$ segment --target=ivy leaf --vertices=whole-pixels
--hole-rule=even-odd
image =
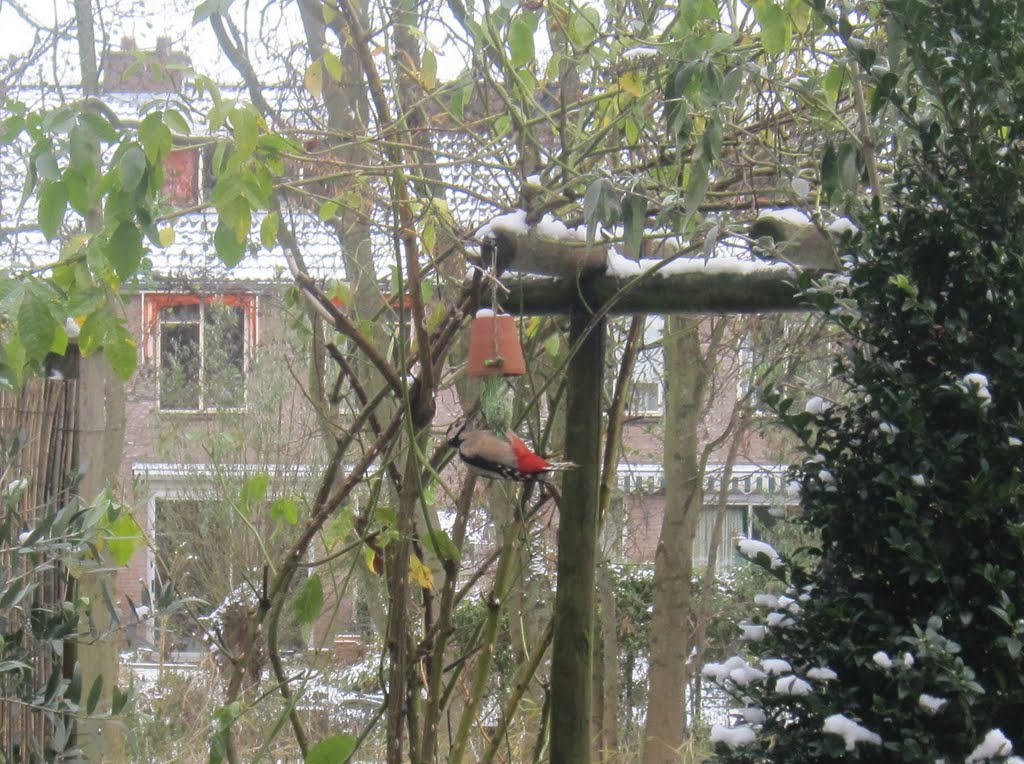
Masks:
[[[346,733],[337,733],[322,740],[310,749],[305,759],[305,764],[342,764],[348,760],[356,748],[356,737]]]
[[[312,624],[320,614],[324,603],[322,584],[318,574],[313,574],[307,579],[291,602],[292,609],[299,623],[304,626]]]

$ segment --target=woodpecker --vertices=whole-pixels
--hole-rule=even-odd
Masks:
[[[469,421],[459,419],[451,425],[446,436],[448,445],[457,449],[460,458],[472,472],[484,477],[524,482],[538,481],[549,482],[548,472],[575,468],[576,464],[565,462],[551,462],[532,451],[525,442],[510,431],[503,438],[490,431],[468,429]]]

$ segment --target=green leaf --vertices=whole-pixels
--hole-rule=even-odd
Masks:
[[[113,371],[123,380],[129,380],[137,368],[138,358],[138,350],[136,340],[126,328],[118,323],[108,335],[104,342],[104,353]]]
[[[86,706],[86,713],[90,716],[94,714],[101,698],[104,680],[103,673],[97,675],[91,686],[88,696]]]
[[[123,281],[128,279],[136,273],[141,262],[144,251],[141,233],[133,221],[123,221],[117,227],[109,238],[105,253],[107,259],[117,276]]]
[[[232,0],[205,0],[195,9],[192,22],[193,26],[198,24],[215,14],[224,14],[230,7]]]
[[[58,234],[66,212],[68,201],[68,194],[66,185],[60,181],[48,181],[41,184],[39,195],[38,217],[40,228],[47,240],[53,240]]]
[[[249,476],[244,480],[241,490],[240,497],[240,510],[245,517],[250,517],[253,506],[261,502],[265,499],[269,484],[270,477],[268,473],[264,472],[260,472]]]
[[[143,534],[140,527],[131,514],[123,512],[108,527],[107,548],[116,564],[123,567],[127,565],[143,542]]]
[[[329,51],[325,51],[322,59],[324,68],[334,81],[341,82],[343,75],[343,67],[340,58],[335,54]]]
[[[324,603],[322,584],[318,574],[313,574],[305,582],[295,596],[291,603],[292,610],[300,624],[305,626],[313,623],[320,614]]]
[[[429,536],[432,548],[439,558],[447,562],[458,562],[460,558],[460,553],[448,534],[442,529],[433,529]]]
[[[350,757],[355,750],[357,739],[348,733],[337,733],[322,740],[310,749],[305,759],[305,764],[344,764]]]
[[[164,122],[164,116],[162,112],[152,112],[143,119],[139,128],[139,137],[145,151],[146,158],[153,164],[157,164],[171,151],[173,144],[173,137],[170,129]]]
[[[165,125],[173,132],[182,135],[188,135],[190,132],[190,124],[182,113],[175,109],[167,109],[162,114],[162,118]]]
[[[307,89],[315,99],[319,100],[322,94],[323,76],[323,69],[321,61],[318,59],[310,63],[306,70],[304,77],[304,84]]]
[[[789,21],[783,9],[778,5],[770,0],[765,0],[754,4],[755,15],[762,32],[761,37],[762,45],[767,55],[776,55],[788,50],[791,33]]]
[[[121,189],[130,192],[135,191],[145,174],[147,167],[147,161],[146,154],[140,146],[133,144],[128,147],[121,157],[118,163],[118,173]]]
[[[239,241],[232,226],[222,218],[218,223],[214,239],[215,249],[218,257],[226,266],[231,267],[237,264],[244,258],[246,241]]]
[[[646,228],[647,199],[641,195],[631,193],[626,195],[622,202],[622,207],[625,242],[637,259],[641,257],[642,244]]]
[[[702,159],[690,163],[689,173],[684,202],[684,213],[687,224],[699,207],[705,196],[710,183],[710,171],[708,166]]]
[[[45,299],[40,296],[37,289],[29,289],[25,294],[18,309],[17,318],[17,330],[22,341],[28,358],[33,360],[42,361],[50,350],[54,340],[56,322]]]
[[[247,109],[236,109],[230,114],[228,119],[234,131],[236,150],[241,158],[247,158],[252,155],[256,148],[259,134],[259,125],[255,114]]]
[[[512,67],[521,67],[535,60],[534,35],[532,26],[522,16],[518,16],[512,21],[508,34],[508,44]]]
[[[260,228],[260,236],[261,244],[267,249],[272,249],[277,243],[277,237],[279,229],[280,218],[277,212],[271,212],[265,216]]]
[[[269,512],[271,519],[278,523],[285,522],[291,525],[297,524],[299,516],[299,506],[295,501],[287,497],[281,497],[274,500],[270,505]]]
[[[112,706],[111,711],[113,715],[120,715],[124,710],[132,696],[133,692],[131,687],[123,691],[115,685],[112,689]]]

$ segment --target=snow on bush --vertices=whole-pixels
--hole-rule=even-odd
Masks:
[[[811,694],[812,690],[811,684],[794,675],[782,676],[776,681],[775,688],[775,692],[780,695],[805,696]]]
[[[710,739],[712,743],[722,743],[732,749],[749,745],[755,741],[756,737],[754,730],[750,726],[744,725],[740,725],[731,728],[718,724],[714,724],[711,730]]]
[[[777,569],[784,565],[777,551],[768,543],[754,539],[742,538],[737,542],[737,546],[741,554],[751,560],[755,562],[759,554],[763,554],[769,559],[772,569]]]
[[[1006,757],[1013,753],[1012,745],[1000,729],[993,729],[986,734],[983,740],[971,753],[966,760],[966,764],[977,764],[996,757]]]
[[[824,720],[823,731],[827,734],[833,734],[842,737],[848,752],[854,751],[857,743],[865,743],[870,745],[881,746],[882,740],[880,736],[841,714],[834,714]]]

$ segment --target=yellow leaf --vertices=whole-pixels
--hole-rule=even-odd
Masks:
[[[341,81],[343,73],[343,68],[342,63],[339,57],[330,51],[325,51],[323,57],[323,64],[327,71],[335,81]]]
[[[632,71],[625,73],[619,77],[618,83],[622,90],[635,97],[640,99],[644,94],[643,84],[637,72]]]
[[[169,226],[159,230],[159,242],[162,247],[167,247],[173,244],[175,240],[175,232],[173,228]]]
[[[323,79],[323,68],[320,60],[314,60],[307,68],[304,78],[304,84],[308,91],[317,99],[321,98]]]
[[[434,586],[433,575],[431,571],[422,561],[417,555],[413,554],[410,558],[409,563],[409,581],[415,583],[424,589],[434,590]]]

